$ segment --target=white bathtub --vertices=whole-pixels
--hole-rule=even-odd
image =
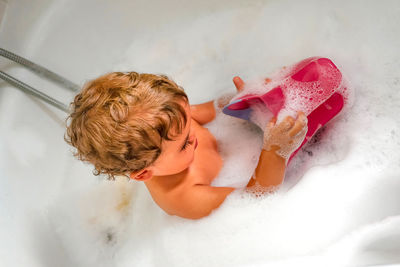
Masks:
[[[340,60],[345,71],[355,75],[357,88],[363,89],[363,75],[370,75],[371,69],[383,77],[378,69],[388,62],[394,66],[399,59],[376,61],[370,55],[378,48],[388,48],[380,51],[384,54],[394,51],[399,39],[395,30],[383,36],[392,42],[386,46],[375,40],[374,33],[384,32],[386,28],[379,29],[379,23],[371,21],[364,27],[359,25],[348,14],[354,13],[362,20],[368,21],[368,17],[357,13],[364,4],[358,2],[348,6],[342,0],[342,4],[349,13],[342,13],[341,4],[330,4],[332,9],[317,6],[317,1],[310,1],[310,7],[293,6],[285,0],[282,8],[279,1],[187,1],[173,0],[169,1],[123,0],[114,1],[100,0],[0,0],[0,46],[46,67],[80,85],[88,79],[116,69],[131,69],[133,58],[125,61],[124,57],[146,50],[146,45],[152,48],[148,64],[142,57],[134,69],[138,71],[165,72],[169,63],[174,66],[169,73],[186,87],[193,104],[212,99],[221,91],[231,87],[230,78],[237,74],[250,78],[307,56],[322,53]],[[65,243],[59,240],[70,238],[56,233],[58,222],[49,223],[48,208],[64,194],[96,183],[97,179],[91,173],[92,167],[84,164],[73,158],[71,148],[63,141],[65,113],[34,98],[0,81],[0,267],[23,266],[75,266],[82,256],[70,259],[75,255],[66,253]],[[278,20],[288,12],[327,12],[327,19],[320,22],[326,30],[319,34],[325,39],[310,46],[303,45],[307,39],[294,39],[292,43],[263,39],[270,62],[257,62],[264,49],[252,44],[262,32],[255,25],[262,13],[257,11],[272,3],[268,15]],[[73,94],[53,84],[37,77],[16,64],[0,57],[0,69],[67,104],[72,100]],[[258,261],[256,257],[250,262],[238,261],[240,266],[270,266],[317,265],[344,255],[344,251],[355,242],[344,239],[330,250],[330,256],[315,254],[302,258],[293,257],[286,261]],[[400,249],[399,242],[385,242],[385,234],[381,234],[383,250],[388,256],[369,254],[363,250],[345,256],[352,260],[340,262],[361,265],[399,263],[399,258],[390,249]],[[149,241],[148,257],[153,259],[144,261],[149,266],[162,266],[164,256],[167,263],[174,263],[174,258],[169,258],[168,244],[153,244]],[[343,27],[343,32],[354,31],[354,38],[369,27],[375,30],[369,40],[361,42],[347,42],[338,26]],[[298,16],[303,25],[310,26],[303,33],[311,38],[322,26],[310,16]],[[389,215],[400,215],[400,207],[393,206],[380,214],[375,206],[371,216],[377,221]],[[273,24],[261,25],[274,34],[280,31],[284,34],[297,25],[286,17],[288,22],[280,25],[283,29],[271,30]],[[324,41],[333,42],[336,38],[344,38],[339,49],[324,45]],[[218,26],[221,17],[238,23],[230,27]],[[197,31],[205,27],[212,29],[219,33],[212,35],[199,31],[203,39],[198,39]],[[177,61],[162,60],[163,53],[176,52]],[[397,1],[382,1],[394,12],[400,9]],[[176,42],[169,42],[167,27],[171,27],[171,38],[180,39],[181,47],[175,48]],[[395,82],[383,88],[395,96]],[[393,192],[382,187],[378,193],[383,197]],[[236,53],[249,53],[248,59],[236,58]],[[369,213],[368,207],[360,205],[359,214]],[[352,223],[358,226],[370,221],[361,219]],[[399,146],[398,132],[393,139],[393,146]],[[360,163],[354,158],[344,169]],[[384,231],[398,238],[399,231]],[[156,250],[161,256],[152,254],[151,246],[157,246]],[[219,259],[212,264],[223,266],[224,259]],[[333,241],[346,236],[338,234],[331,237]],[[315,167],[309,176],[323,171]],[[211,16],[207,26],[202,24],[207,16]],[[390,156],[378,156],[378,160],[388,160]],[[212,226],[218,225],[217,217],[213,217]],[[237,35],[253,31],[255,35]],[[173,28],[178,25],[184,25],[175,32]],[[370,8],[380,12],[379,5]],[[393,196],[390,201],[398,201],[398,197]],[[392,116],[389,121],[400,122]],[[125,251],[125,262],[130,262]],[[399,185],[391,180],[393,184],[392,189]],[[231,47],[229,41],[239,45]],[[197,247],[188,241],[187,246]],[[394,19],[387,25],[394,25]],[[372,5],[373,1],[367,1],[368,5]],[[369,67],[377,63],[377,68]],[[379,113],[372,121],[379,118]],[[218,240],[225,240],[221,235]],[[225,244],[227,250],[230,244]]]
[[[0,166],[1,200],[0,211],[1,215],[0,230],[1,239],[0,266],[71,266],[49,224],[47,217],[47,207],[63,189],[68,182],[71,172],[85,176],[90,176],[90,170],[82,164],[72,159],[68,148],[63,140],[65,113],[39,101],[9,86],[1,81],[0,103],[1,125]],[[77,77],[70,70],[74,69],[71,65],[60,63],[57,59],[52,57],[58,54],[61,58],[63,53],[52,51],[55,46],[51,45],[48,41],[37,36],[48,36],[53,29],[49,20],[56,10],[54,1],[9,1],[0,3],[1,31],[0,43],[2,47],[57,71],[78,82]],[[43,81],[13,62],[2,58],[0,62],[2,70],[31,85],[67,104],[71,99],[71,95],[64,90],[50,83]],[[5,7],[5,13],[1,12]]]
[[[0,81],[0,123],[1,127],[0,158],[0,266],[71,266],[49,224],[47,217],[47,206],[61,193],[67,188],[82,186],[82,181],[95,179],[91,173],[92,167],[83,164],[72,157],[71,148],[63,141],[65,113]],[[81,85],[87,80],[110,70],[115,62],[115,58],[119,58],[135,38],[139,38],[141,31],[152,30],[161,24],[200,15],[211,10],[223,9],[226,3],[234,7],[241,1],[222,1],[215,3],[194,2],[189,5],[182,4],[181,1],[162,1],[151,3],[145,1],[69,0],[65,1],[39,0],[32,1],[28,0],[0,0],[1,31],[0,36],[1,47],[41,65]],[[72,101],[73,94],[58,86],[42,79],[9,60],[0,57],[1,70],[66,104]],[[197,99],[202,100],[212,97],[204,95]],[[174,8],[166,12],[162,11],[170,7]],[[78,178],[79,184],[73,181]]]

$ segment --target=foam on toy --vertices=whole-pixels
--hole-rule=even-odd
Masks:
[[[282,115],[282,113],[295,115],[297,111],[303,111],[306,115],[308,119],[308,130],[305,139],[297,150],[291,154],[289,162],[302,146],[315,134],[317,130],[323,126],[336,116],[343,108],[345,101],[347,89],[343,82],[342,74],[330,59],[319,57],[312,57],[304,60],[292,66],[283,68],[276,76],[271,79],[266,79],[267,82],[263,88],[252,94],[240,95],[231,100],[231,102],[223,108],[223,113],[236,117],[254,122],[252,115],[257,105],[263,104],[269,114],[263,114],[270,117]]]

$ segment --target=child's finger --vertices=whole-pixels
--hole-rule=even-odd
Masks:
[[[294,123],[294,119],[288,116],[276,126],[276,129],[279,134],[284,134],[288,132],[292,127]]]
[[[301,111],[298,111],[297,115],[298,113],[298,116],[305,116],[305,113]]]
[[[300,132],[295,135],[298,136],[304,136],[305,137],[308,131],[308,127],[306,125]],[[296,138],[295,136],[294,138]]]
[[[304,129],[307,123],[307,119],[303,112],[303,114],[298,117],[293,127],[289,132],[290,137],[292,137],[299,133],[302,129]]]
[[[292,116],[287,116],[281,124],[283,125],[281,126],[284,131],[289,131],[287,130],[291,129],[295,122],[294,118],[290,117]]]
[[[235,76],[233,79],[233,82],[235,86],[236,87],[238,92],[242,91],[244,86],[244,82],[239,76]]]
[[[277,118],[275,117],[273,117],[269,122],[266,127],[267,130],[271,130],[275,125]]]
[[[272,121],[270,121],[267,125],[267,129],[270,130],[275,126],[275,123]]]

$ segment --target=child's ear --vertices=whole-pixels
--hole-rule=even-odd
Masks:
[[[152,179],[153,174],[152,170],[146,169],[144,169],[137,172],[133,172],[130,174],[130,178],[138,181],[142,181],[149,180],[151,177]]]

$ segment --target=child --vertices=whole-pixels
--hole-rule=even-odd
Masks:
[[[65,140],[77,149],[75,156],[94,165],[96,175],[103,173],[113,179],[115,175],[124,175],[136,180],[144,182],[154,201],[168,214],[193,219],[197,219],[206,216],[219,206],[234,189],[229,187],[215,187],[209,186],[221,169],[223,162],[218,152],[216,139],[203,125],[215,119],[215,110],[213,101],[191,106],[183,89],[167,77],[162,75],[114,72],[107,74],[87,83],[72,103],[72,112],[67,119],[71,122],[67,127]],[[299,113],[298,118],[286,117],[284,121],[277,126],[274,118],[268,125],[264,135],[263,147],[256,170],[248,185],[249,189],[256,186],[268,187],[282,184],[288,156],[299,147],[305,136],[307,128],[306,118],[303,113]],[[244,83],[238,76],[233,81],[238,91],[242,90]]]

